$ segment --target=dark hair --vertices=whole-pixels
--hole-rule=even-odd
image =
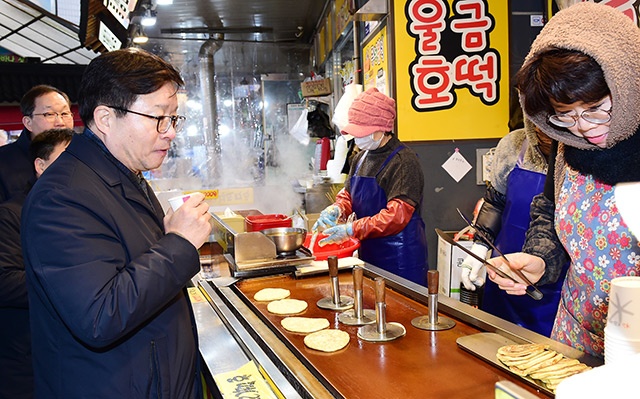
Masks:
[[[61,143],[69,143],[72,139],[75,132],[71,129],[49,129],[36,136],[31,142],[29,149],[31,160],[35,162],[35,159],[40,158],[44,160],[48,160],[56,146]]]
[[[593,58],[579,51],[556,48],[552,48],[536,54],[529,59],[516,74],[515,79],[516,87],[524,98],[524,110],[529,115],[535,115],[540,113],[553,114],[554,110],[551,104],[550,99],[563,104],[572,104],[579,101],[588,103],[598,101],[611,93],[607,84],[601,67]]]
[[[20,105],[21,111],[23,116],[32,116],[35,109],[35,103],[36,99],[40,97],[49,93],[54,92],[59,94],[64,97],[67,103],[71,106],[70,100],[66,93],[52,86],[48,85],[38,85],[33,87],[28,91],[24,95],[21,100]]]
[[[100,105],[107,105],[127,109],[132,103],[136,101],[138,96],[153,93],[169,82],[173,82],[177,89],[185,84],[179,72],[170,64],[157,56],[137,48],[128,48],[105,53],[93,59],[86,68],[82,78],[78,95],[79,101],[79,113],[86,127],[93,121],[93,111]],[[124,116],[125,112],[116,110],[117,115]]]

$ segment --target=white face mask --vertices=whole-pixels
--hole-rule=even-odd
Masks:
[[[364,137],[358,138],[359,137],[354,138],[355,142],[355,143],[360,149],[365,150],[373,150],[378,149],[380,145],[383,137],[385,136],[383,134],[378,141],[373,139],[373,134],[371,134]]]

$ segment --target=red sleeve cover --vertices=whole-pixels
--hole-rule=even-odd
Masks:
[[[396,198],[389,201],[386,208],[381,210],[378,214],[368,217],[360,218],[353,222],[353,235],[360,240],[370,238],[375,238],[388,236],[396,234],[403,230],[410,220],[415,209],[414,207],[406,202]]]
[[[338,192],[336,196],[336,200],[333,205],[337,205],[341,210],[341,220],[344,222],[349,215],[353,212],[352,209],[351,198],[350,193],[343,189]]]

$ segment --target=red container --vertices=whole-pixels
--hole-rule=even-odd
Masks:
[[[342,258],[352,256],[354,252],[360,247],[360,241],[356,238],[352,237],[340,244],[329,244],[322,247],[317,243],[328,235],[322,233],[318,234],[314,247],[315,248],[309,248],[310,243],[311,245],[312,234],[308,233],[303,245],[307,248],[310,249],[317,260],[325,260],[330,256],[337,256],[338,258]]]
[[[267,214],[263,215],[249,215],[245,217],[245,232],[252,232],[259,231],[272,228],[283,227],[292,227],[292,221],[291,217],[283,214]]]
[[[331,155],[330,144],[330,138],[324,137],[317,141],[316,145],[315,160],[318,169],[322,171],[327,171],[327,164],[329,159]]]

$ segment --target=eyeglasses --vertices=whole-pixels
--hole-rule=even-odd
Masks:
[[[559,127],[568,128],[575,126],[579,118],[581,118],[590,123],[595,124],[607,124],[611,119],[611,109],[608,110],[597,109],[593,110],[586,110],[578,115],[562,114],[555,114],[548,117],[549,122]]]
[[[59,117],[64,120],[72,120],[73,118],[73,113],[71,112],[65,112],[67,111],[59,113],[57,112],[34,113],[33,112],[32,116],[36,116],[38,115],[42,116],[49,122],[53,122]]]
[[[185,116],[178,115],[164,116],[157,116],[145,114],[127,109],[119,107],[111,106],[107,106],[113,109],[142,116],[153,119],[157,120],[157,124],[156,128],[159,134],[164,134],[170,129],[171,125],[177,133],[181,131],[183,127],[186,120]]]

